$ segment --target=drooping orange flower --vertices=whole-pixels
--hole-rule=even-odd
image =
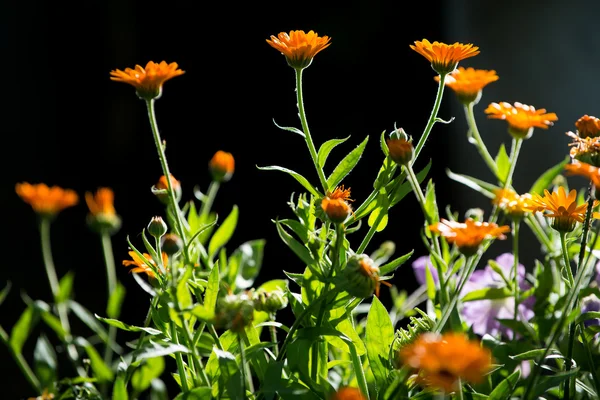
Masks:
[[[577,129],[577,133],[579,137],[583,138],[590,137],[596,137],[600,136],[600,119],[592,116],[584,115],[576,121],[575,125]]]
[[[221,182],[229,181],[233,174],[235,167],[235,160],[231,153],[220,150],[214,154],[209,163],[209,169],[212,175],[214,180]]]
[[[162,93],[162,85],[168,80],[186,72],[178,68],[178,64],[174,62],[170,63],[163,61],[156,63],[150,60],[145,67],[137,65],[133,68],[126,68],[124,71],[117,69],[110,72],[111,80],[130,84],[136,88],[136,92],[139,97],[145,100],[159,99]]]
[[[410,45],[410,48],[422,55],[430,62],[433,69],[440,75],[449,73],[456,69],[459,62],[467,58],[472,57],[480,53],[479,48],[470,44],[455,43],[450,45],[440,42],[435,41],[432,43],[426,39],[422,41],[414,41],[415,45]]]
[[[24,183],[17,183],[15,189],[17,194],[22,200],[30,205],[36,213],[44,216],[51,217],[55,215],[59,212],[78,203],[79,198],[76,192],[70,189],[66,189],[56,186],[48,187],[45,183],[35,184]]]
[[[519,218],[530,211],[528,207],[532,204],[532,198],[531,194],[527,193],[520,195],[511,189],[496,189],[494,192],[495,196],[491,203],[496,205],[507,214],[515,218]]]
[[[573,142],[568,145],[571,146],[570,153],[570,157],[575,160],[593,165],[593,166],[600,167],[600,137],[592,137],[590,136],[583,138],[570,131],[565,134],[572,138]]]
[[[583,162],[575,161],[573,163],[565,165],[564,169],[566,170],[568,175],[576,175],[583,176],[591,181],[596,188],[600,188],[600,169],[592,165]]]
[[[132,266],[133,268],[129,271],[132,273],[146,273],[151,279],[156,277],[154,270],[160,271],[159,267],[149,254],[143,253],[144,258],[142,258],[134,251],[129,251],[128,253],[133,260],[123,260],[122,264],[127,267]],[[168,261],[168,257],[166,253],[162,251],[162,260],[163,266],[167,267]]]
[[[412,343],[400,349],[399,354],[402,363],[415,370],[418,374],[417,382],[424,386],[436,388],[448,393],[454,392],[459,389],[459,379],[471,383],[479,383],[483,381],[485,375],[490,371],[492,363],[491,351],[481,345],[478,341],[470,340],[465,334],[451,332],[440,335],[428,332],[422,334]]]
[[[515,101],[514,105],[506,102],[500,103],[492,103],[486,108],[485,113],[488,114],[488,118],[506,120],[509,126],[508,130],[511,135],[518,139],[528,139],[532,134],[534,128],[548,129],[548,127],[553,125],[553,122],[558,120],[556,113],[546,113],[546,109],[541,109],[537,110],[532,106],[523,104]]]
[[[328,400],[366,400],[366,398],[363,394],[358,388],[354,387],[350,387],[346,386],[347,387],[342,387],[333,394]]]
[[[533,195],[532,204],[529,208],[531,211],[542,212],[545,217],[553,219],[552,227],[559,232],[571,232],[575,227],[576,222],[584,222],[585,216],[587,209],[587,202],[580,205],[577,204],[577,191],[573,188],[567,196],[564,187],[560,186],[557,190],[551,193],[546,189],[544,191],[544,197],[536,193]],[[591,214],[593,218],[600,218],[600,214],[595,212]],[[598,200],[594,200],[593,206],[595,207],[600,203]]]
[[[475,69],[471,67],[465,69],[462,66],[447,75],[444,84],[454,91],[459,101],[465,105],[478,102],[484,87],[490,83],[498,80],[499,78],[494,70]],[[441,77],[437,76],[433,78],[439,82]]]
[[[444,237],[448,243],[455,244],[463,254],[470,256],[476,253],[481,243],[487,239],[505,239],[505,233],[510,231],[510,227],[506,225],[501,227],[494,223],[476,221],[471,218],[467,218],[464,223],[442,219],[437,224],[429,225],[429,230]]]
[[[319,37],[317,33],[311,30],[307,34],[302,30],[291,31],[278,33],[277,37],[271,35],[270,39],[266,40],[268,44],[282,53],[285,57],[288,65],[296,69],[304,69],[310,65],[315,55],[330,45],[330,38],[326,36]]]
[[[114,192],[109,188],[104,187],[98,189],[95,194],[88,192],[85,193],[85,200],[89,209],[90,213],[88,216],[88,225],[94,230],[100,233],[114,233],[121,227],[121,219],[116,213],[114,206]]]

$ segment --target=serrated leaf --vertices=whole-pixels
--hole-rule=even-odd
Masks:
[[[394,338],[394,329],[388,312],[377,297],[373,297],[369,312],[367,316],[366,331],[366,336],[365,340],[368,359],[371,370],[375,378],[377,392],[381,392],[385,388],[388,374],[390,372],[388,359],[391,345]]]
[[[428,182],[425,195],[425,210],[430,218],[431,222],[438,222],[439,218],[439,214],[437,204],[435,192],[435,186],[431,178]]]
[[[203,306],[211,310],[214,310],[216,306],[220,284],[220,279],[219,266],[218,264],[213,267],[210,273],[204,298],[204,302]]]
[[[498,171],[497,176],[500,182],[504,183],[508,175],[509,170],[510,166],[510,161],[503,142],[500,146],[498,153],[495,159],[496,166]]]
[[[564,170],[564,166],[570,162],[570,156],[566,156],[563,161],[550,168],[543,173],[534,183],[529,191],[530,195],[535,193],[543,195],[543,191],[549,187],[554,179]]]
[[[212,259],[216,253],[221,247],[225,246],[232,236],[234,232],[237,225],[238,217],[238,209],[237,205],[234,205],[230,213],[223,222],[217,229],[211,238],[209,243],[208,250],[208,254],[210,259]]]
[[[327,180],[327,184],[329,188],[333,188],[337,187],[340,182],[351,172],[356,165],[360,159],[367,143],[369,138],[369,135],[358,146],[342,159]]]
[[[325,142],[321,145],[319,149],[317,154],[318,164],[321,168],[323,168],[330,153],[336,146],[344,142],[350,138],[350,136],[342,139],[332,139]]]
[[[261,167],[257,166],[258,169],[263,170],[275,170],[284,172],[290,175],[294,178],[307,190],[316,197],[323,197],[323,195],[319,193],[319,191],[310,184],[308,180],[298,173],[292,170],[283,167],[277,166],[271,166]]]

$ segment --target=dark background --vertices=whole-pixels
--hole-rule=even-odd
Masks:
[[[408,47],[416,40],[475,43],[482,53],[460,65],[497,70],[500,80],[490,85],[477,109],[480,128],[494,155],[500,143],[510,144],[504,121],[487,121],[482,110],[492,101],[520,101],[558,114],[560,120],[547,132],[538,130],[524,146],[515,177],[516,189],[526,191],[537,175],[566,156],[568,139],[564,134],[582,114],[596,115],[598,48],[594,24],[581,23],[598,13],[596,2],[576,2],[568,7],[560,2],[508,2],[486,5],[464,0],[416,2],[390,1],[337,1],[306,3],[203,3],[187,1],[166,3],[116,0],[81,2],[74,9],[45,2],[3,2],[0,16],[3,88],[2,127],[4,184],[0,186],[4,215],[3,264],[0,284],[10,280],[14,287],[0,312],[0,323],[8,332],[24,308],[19,292],[50,302],[50,293],[41,257],[35,214],[13,192],[16,182],[45,183],[77,190],[82,203],[61,213],[52,226],[53,253],[60,277],[70,270],[76,273],[75,299],[101,315],[106,301],[105,271],[99,238],[86,227],[84,193],[106,185],[116,192],[115,206],[124,223],[113,239],[118,278],[128,288],[121,319],[132,324],[142,323],[149,301],[120,262],[127,257],[126,235],[141,246],[138,235],[154,215],[163,215],[163,207],[149,190],[162,174],[143,102],[136,97],[133,87],[109,80],[109,71],[157,61],[177,62],[186,73],[165,83],[163,97],[156,102],[157,117],[173,175],[182,182],[184,200],[192,199],[195,184],[205,191],[210,181],[206,163],[218,149],[232,152],[237,163],[234,178],[220,189],[214,209],[224,217],[236,203],[240,208],[239,227],[227,248],[232,249],[250,239],[266,238],[265,258],[259,281],[284,277],[283,271],[300,272],[303,267],[278,237],[271,219],[293,216],[286,202],[303,188],[292,178],[280,172],[258,170],[255,166],[280,165],[297,171],[318,183],[303,139],[272,124],[300,127],[295,101],[294,74],[281,55],[264,41],[272,35],[294,29],[312,30],[332,38],[331,46],[319,54],[304,74],[304,95],[309,126],[317,147],[327,139],[352,136],[331,154],[325,173],[368,135],[370,140],[358,167],[345,181],[358,205],[368,196],[382,159],[378,135],[398,125],[418,140],[431,111],[437,85],[428,61]],[[450,90],[446,91],[439,117],[457,119],[450,125],[436,125],[416,165],[418,170],[434,157],[431,176],[436,184],[440,211],[447,205],[462,214],[472,206],[489,210],[489,200],[445,178],[445,167],[488,180],[484,164],[466,140],[463,112]],[[418,236],[423,217],[412,195],[391,210],[389,227],[373,239],[368,254],[386,239],[396,242],[398,256],[415,248],[415,257],[426,253]],[[4,347],[0,352],[3,399],[21,398],[33,394]],[[409,291],[417,286],[408,263],[391,282]],[[538,245],[522,246],[526,262],[536,256]],[[490,255],[510,249],[508,241],[492,246]],[[363,227],[350,241],[357,248],[367,228]],[[30,361],[34,340],[25,346]],[[384,287],[382,300],[389,301]]]

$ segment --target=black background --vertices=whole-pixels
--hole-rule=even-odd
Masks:
[[[204,3],[187,1],[166,3],[116,0],[101,2],[80,2],[75,9],[44,2],[3,4],[1,29],[3,92],[2,123],[4,184],[0,187],[4,216],[3,262],[0,284],[10,280],[14,288],[0,310],[0,324],[9,331],[24,308],[20,292],[49,302],[51,297],[42,261],[34,212],[13,193],[16,182],[44,183],[75,189],[81,197],[80,205],[63,211],[52,225],[53,252],[59,276],[76,271],[75,299],[101,315],[106,303],[105,271],[99,238],[86,227],[83,194],[105,185],[115,190],[115,206],[124,223],[113,239],[118,278],[128,288],[121,319],[132,324],[142,323],[149,301],[120,262],[127,257],[126,235],[141,246],[139,234],[154,215],[163,215],[163,206],[149,190],[162,174],[143,102],[136,97],[133,87],[109,80],[109,71],[157,61],[177,62],[186,73],[165,83],[163,96],[156,103],[157,118],[173,175],[182,182],[184,199],[191,201],[195,184],[205,191],[210,181],[206,163],[218,149],[230,151],[237,160],[233,179],[221,187],[214,209],[224,217],[236,203],[241,210],[238,228],[228,247],[232,249],[247,240],[263,238],[268,242],[259,282],[284,276],[282,271],[301,272],[301,264],[278,238],[272,219],[293,216],[287,204],[291,193],[303,190],[297,182],[281,172],[257,170],[257,166],[278,165],[298,171],[316,184],[317,180],[303,139],[274,125],[299,127],[294,90],[294,74],[282,55],[265,43],[268,36],[293,29],[314,30],[333,39],[330,47],[318,54],[304,74],[305,105],[310,128],[317,146],[330,138],[352,137],[331,153],[326,172],[368,135],[370,139],[361,162],[345,181],[358,205],[369,193],[382,159],[378,135],[398,125],[418,140],[431,111],[437,85],[428,61],[408,47],[416,40],[460,41],[481,46],[482,54],[460,64],[496,70],[504,81],[502,69],[514,79],[487,90],[479,112],[491,101],[522,101],[561,115],[562,105],[570,115],[553,128],[554,142],[537,148],[530,144],[531,173],[538,174],[564,157],[568,140],[562,133],[573,128],[574,121],[585,113],[594,115],[594,108],[576,107],[577,101],[558,95],[547,80],[532,78],[541,65],[557,69],[567,67],[547,64],[553,55],[539,49],[543,56],[535,59],[532,41],[500,40],[502,34],[514,39],[524,33],[509,28],[511,19],[534,25],[519,24],[519,29],[551,29],[539,15],[539,10],[525,6],[511,14],[520,3],[512,1],[492,15],[485,8],[469,7],[464,2],[340,1],[306,3],[242,2]],[[485,179],[484,165],[466,141],[462,112],[448,89],[440,113],[441,118],[458,117],[452,125],[437,124],[416,166],[418,170],[434,157],[431,175],[435,182],[440,210],[448,205],[462,213],[473,206],[488,209],[488,200],[446,179],[444,168],[450,165]],[[415,248],[415,258],[425,252],[418,234],[423,219],[414,197],[410,195],[390,212],[389,228],[374,237],[367,254],[385,240],[395,241],[398,256]],[[3,399],[22,398],[33,394],[4,347],[0,351]],[[401,289],[412,290],[416,284],[408,263],[391,281]],[[505,123],[480,119],[505,142],[509,144]],[[477,18],[497,19],[500,12],[505,22],[498,31]],[[350,240],[356,249],[366,231],[366,226]],[[29,361],[35,340],[29,340],[24,350]],[[530,186],[516,175],[514,185]],[[520,70],[514,65],[531,65],[529,70]],[[470,202],[458,202],[462,192]],[[552,155],[552,148],[559,148],[559,156]],[[384,287],[382,300],[389,301]],[[575,74],[568,79],[586,79]]]

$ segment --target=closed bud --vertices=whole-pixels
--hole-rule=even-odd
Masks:
[[[221,182],[226,182],[230,180],[232,176],[235,169],[235,161],[231,153],[219,150],[213,156],[209,163],[209,169],[211,174],[214,181]]]
[[[177,235],[173,233],[169,233],[162,236],[161,241],[161,248],[168,256],[172,256],[176,254],[182,250],[183,246],[183,242],[181,238]]]
[[[154,216],[151,220],[147,227],[149,234],[158,239],[167,233],[168,229],[168,226],[160,216]]]
[[[260,289],[254,293],[253,299],[254,301],[254,308],[258,311],[263,311],[269,313],[273,313],[286,307],[288,303],[288,300],[285,294],[281,289],[277,289],[269,292],[263,289]]]
[[[412,161],[414,153],[414,148],[412,144],[412,138],[409,138],[403,129],[399,128],[394,131],[386,141],[389,153],[389,157],[395,162],[400,165],[408,165]]]
[[[350,257],[346,265],[338,279],[338,284],[342,290],[346,290],[351,295],[360,298],[367,298],[374,294],[379,295],[380,282],[379,275],[379,268],[374,265],[374,261],[364,253],[360,255],[354,255]]]
[[[159,178],[159,180],[151,189],[155,195],[163,204],[168,205],[170,201],[169,198],[169,192],[168,194],[169,186],[168,181],[165,175],[164,175]],[[172,175],[170,175],[170,178],[173,191],[174,192],[176,201],[179,202],[182,196],[182,190],[180,182]]]
[[[229,294],[221,298],[217,301],[215,313],[215,324],[218,329],[228,329],[234,332],[240,332],[253,321],[254,309],[254,302],[247,293],[242,293],[240,294]]]

